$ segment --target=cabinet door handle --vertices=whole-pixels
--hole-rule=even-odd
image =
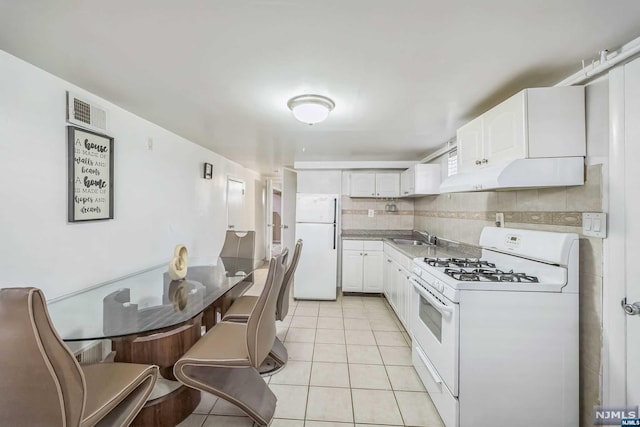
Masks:
[[[475,163],[476,165],[480,165],[481,163],[481,161],[480,160],[476,160]]]
[[[389,259],[386,260],[388,261],[386,262],[391,263],[391,260]]]
[[[488,159],[483,159],[482,162],[483,164],[487,164],[488,163]]]
[[[364,253],[364,256],[367,256],[368,254],[369,253]]]
[[[364,254],[362,253],[358,254],[361,256]]]

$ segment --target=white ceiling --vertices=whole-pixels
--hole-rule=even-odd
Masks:
[[[599,49],[614,49],[640,35],[640,0],[323,0],[75,0],[0,0],[0,48],[78,85],[122,107],[251,168],[268,173],[295,160],[415,160],[455,136],[455,128],[524,87],[551,85],[579,69],[581,60],[596,57]],[[337,106],[326,122],[310,127],[294,120],[286,105],[288,98],[304,93],[318,93],[333,98]]]

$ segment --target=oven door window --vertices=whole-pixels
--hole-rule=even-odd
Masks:
[[[420,320],[431,332],[436,338],[440,342],[442,342],[442,315],[430,302],[420,295],[419,298],[419,307],[418,311]]]

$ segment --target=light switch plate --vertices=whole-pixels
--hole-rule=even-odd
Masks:
[[[607,238],[607,213],[583,213],[582,223],[583,225],[583,235],[592,237]]]

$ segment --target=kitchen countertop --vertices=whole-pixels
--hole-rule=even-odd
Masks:
[[[343,240],[380,240],[398,238],[412,238],[412,230],[350,230],[348,231],[343,231],[341,236]]]
[[[481,254],[481,248],[452,241],[441,238],[437,238],[437,245],[420,245],[416,246],[410,245],[401,245],[396,243],[391,239],[398,238],[412,238],[413,232],[410,230],[351,230],[342,233],[342,240],[378,240],[388,244],[406,256],[412,258],[422,258],[426,257],[443,258],[463,258],[467,257],[478,258]]]

